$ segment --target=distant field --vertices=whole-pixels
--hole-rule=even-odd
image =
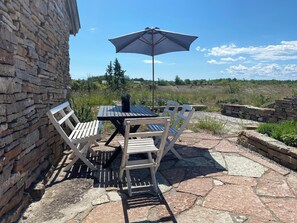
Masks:
[[[217,85],[213,84],[195,86],[195,85],[162,86],[157,86],[155,93],[155,105],[164,105],[167,100],[174,100],[180,103],[199,104],[208,105],[208,111],[219,111],[220,107],[220,103],[234,103],[250,105],[261,107],[267,107],[277,99],[281,99],[285,97],[297,97],[297,83],[294,82],[290,83],[276,82],[278,83],[253,83],[249,81],[235,81],[230,83]],[[77,108],[78,108],[86,115],[91,112],[91,117],[96,117],[97,109],[99,105],[104,105],[113,104],[117,101],[119,101],[121,96],[119,92],[111,91],[103,86],[94,90],[84,91],[77,90],[72,92],[72,100]],[[151,91],[146,84],[130,84],[128,93],[132,96],[131,101],[132,104],[141,104],[149,106],[151,105]]]
[[[165,95],[173,97],[171,98],[176,98],[182,102],[193,104],[203,104],[211,107],[215,110],[219,107],[219,103],[224,102],[236,103],[243,104],[251,105],[260,107],[264,107],[275,101],[276,99],[280,99],[285,97],[289,97],[296,96],[296,92],[297,88],[295,84],[265,84],[261,85],[242,84],[238,85],[216,85],[194,86],[162,86],[157,89],[156,94],[156,98],[163,98]]]

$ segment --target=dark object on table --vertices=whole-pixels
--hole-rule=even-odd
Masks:
[[[126,95],[125,95],[121,97],[122,107],[122,112],[130,112],[130,100],[131,96],[128,94]]]

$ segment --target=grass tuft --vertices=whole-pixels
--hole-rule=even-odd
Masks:
[[[225,128],[225,124],[221,122],[211,118],[207,117],[204,117],[206,118],[197,121],[197,122],[189,124],[189,129],[190,129],[195,132],[199,132],[199,130],[205,130],[210,132],[214,134],[222,134],[224,133],[226,129]]]

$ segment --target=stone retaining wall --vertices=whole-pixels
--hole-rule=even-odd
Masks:
[[[195,109],[195,111],[199,111],[206,110],[207,108],[207,106],[205,105],[190,105],[191,107]],[[154,110],[155,112],[159,112],[162,113],[166,106],[154,106]],[[182,110],[182,106],[181,104],[178,108],[178,111]]]
[[[27,206],[30,200],[29,193],[35,182],[42,179],[43,173],[60,160],[63,149],[63,142],[49,122],[46,113],[51,107],[65,101],[66,95],[66,89],[70,81],[69,68],[69,16],[66,9],[65,0],[9,0],[1,0],[0,5],[0,131],[0,222],[13,222],[17,220],[23,208]]]
[[[238,139],[238,143],[259,153],[285,166],[296,171],[297,169],[297,148],[288,146],[283,143],[279,141],[257,132],[252,130],[244,130],[239,134]]]
[[[275,101],[275,107],[274,109],[270,108],[262,108],[245,105],[231,104],[221,104],[221,113],[224,115],[235,117],[252,120],[262,122],[268,122],[272,123],[281,121],[286,120],[297,120],[297,99],[286,98],[284,99]]]

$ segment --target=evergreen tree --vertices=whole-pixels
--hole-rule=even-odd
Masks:
[[[177,75],[176,74],[175,80],[175,84],[178,85],[182,85],[183,84],[183,80]]]
[[[113,70],[112,63],[110,60],[110,63],[107,67],[105,75],[105,80],[106,78],[107,83],[111,89],[112,87],[113,89]]]
[[[122,70],[121,67],[121,66],[117,58],[116,58],[113,64],[114,83],[115,90],[116,89],[124,88],[126,83],[124,74],[125,74],[126,71]]]

